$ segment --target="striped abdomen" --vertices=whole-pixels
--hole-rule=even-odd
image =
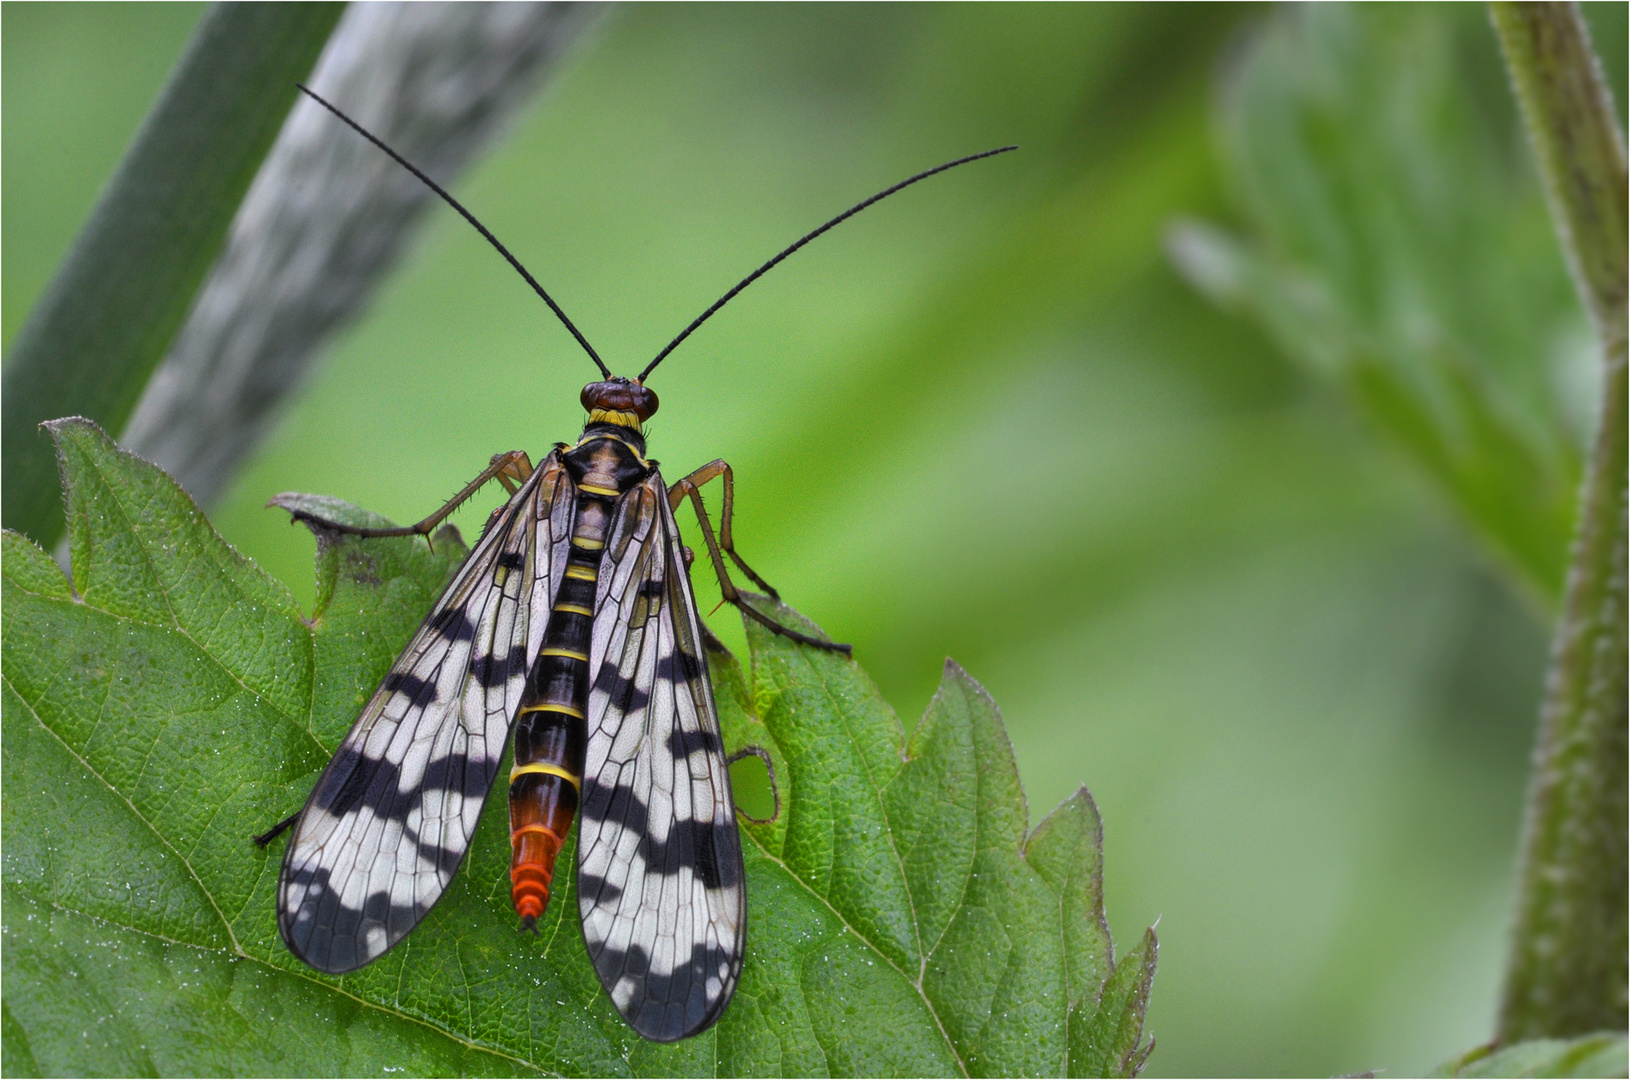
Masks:
[[[585,752],[590,643],[599,569],[612,513],[629,469],[621,445],[606,441],[579,445],[567,454],[567,463],[578,482],[577,506],[568,559],[536,661],[528,677],[514,729],[514,759],[510,787],[512,904],[530,928],[547,908],[557,857],[578,809]]]

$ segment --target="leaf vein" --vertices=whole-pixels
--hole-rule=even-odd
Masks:
[[[909,876],[895,841],[894,831],[891,822],[884,833],[903,884],[919,959],[924,955],[915,900],[909,885]],[[848,711],[838,706],[840,699],[829,685],[822,672],[806,659],[805,664],[816,676],[828,699],[832,703],[851,742],[858,745],[859,741],[849,723]],[[887,821],[888,817],[884,804],[883,793],[886,786],[878,784],[864,755],[860,754],[858,758],[868,784],[873,792],[881,816]],[[904,739],[902,730],[901,746],[903,751]]]
[[[777,855],[772,854],[756,835],[747,831],[747,838],[766,859],[783,870],[791,878],[804,887],[808,894],[829,911],[845,930],[874,951],[883,962],[898,973],[918,994],[936,1025],[952,1056],[965,1076],[969,1075],[967,1067],[948,1035],[933,1006],[917,983],[885,952],[858,930],[818,891]],[[823,1046],[823,1056],[827,1052]]]
[[[179,851],[135,805],[132,801],[106,779],[56,731],[46,722],[33,705],[1,672],[0,679],[18,697],[41,728],[59,742],[66,752],[126,805],[134,816],[146,826],[158,841],[175,855],[198,886],[200,892],[220,920],[223,928],[235,951],[242,954],[243,950],[231,926],[189,859]]]
[[[209,659],[257,700],[265,700],[275,712],[296,727],[301,726],[296,718],[287,714],[266,696],[250,687],[244,678],[218,658],[183,625],[172,602],[171,589],[165,582],[146,544],[138,544],[140,556],[158,583],[158,590],[175,625],[158,629],[172,629],[184,637]],[[131,536],[140,538],[144,533],[117,499],[112,499],[113,505]],[[92,463],[90,467],[95,470],[101,482],[111,488],[112,484],[99,463]],[[314,651],[309,629],[302,623],[302,628],[306,630],[305,646],[308,653]],[[143,625],[157,625],[131,619]],[[87,604],[92,610],[106,611]],[[213,533],[213,526],[205,525]],[[220,543],[226,543],[215,534]]]
[[[214,656],[201,644],[183,629],[175,626],[168,626],[96,606],[78,598],[66,598],[41,595],[41,599],[46,602],[77,605],[116,622],[163,631],[174,631],[186,638],[210,663],[224,672],[235,683],[257,701],[266,702],[271,711],[289,722],[291,726],[307,735],[325,758],[332,755],[332,750],[323,746],[308,726],[304,726],[277,706],[267,696],[257,692],[223,662]]]
[[[297,969],[284,968],[236,947],[231,954],[244,961],[258,965],[273,973],[300,979],[355,1002],[362,1007],[423,1027],[465,1047],[516,1063],[545,1076],[560,1076],[530,1060],[477,1041],[461,1037],[455,1032],[400,1009],[387,1007],[346,990],[340,985],[326,981]],[[119,924],[103,917],[56,901],[47,900],[41,902],[53,909],[171,945],[207,953],[222,954],[223,950],[180,940],[137,926]]]
[[[890,960],[890,964],[913,986],[933,1020],[949,1052],[964,1075],[969,1075],[968,1066],[946,1029],[933,1002],[923,989],[921,976],[914,980]],[[905,886],[905,895],[909,910],[913,932],[916,938],[919,958],[924,958],[919,919],[916,910],[915,899],[911,892],[907,872],[895,842],[894,831],[890,822],[890,827],[884,830],[891,851]],[[850,726],[848,710],[838,707],[840,699],[831,687],[824,673],[806,659],[805,664],[815,675],[820,685],[826,692],[828,700],[832,702],[846,733],[855,744],[859,742]],[[868,783],[876,796],[879,809],[886,821],[887,815],[883,805],[882,790],[871,773],[870,764],[863,755],[858,755]],[[859,938],[888,960],[886,954],[875,944],[856,932]],[[900,743],[903,755],[905,744],[904,731],[902,727]],[[848,928],[855,933],[853,927]]]

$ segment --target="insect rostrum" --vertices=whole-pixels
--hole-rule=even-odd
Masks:
[[[479,229],[541,295],[607,377],[581,391],[588,420],[577,442],[557,444],[535,467],[523,451],[501,454],[447,506],[413,527],[366,529],[307,517],[316,527],[364,536],[426,535],[463,500],[494,478],[512,493],[364,709],[295,818],[277,890],[280,932],[293,953],[318,970],[343,974],[376,959],[416,926],[447,888],[467,849],[513,728],[515,761],[509,779],[512,901],[524,927],[533,927],[549,903],[556,859],[576,815],[578,905],[584,939],[602,985],[628,1023],[644,1037],[667,1042],[705,1031],[728,1006],[742,968],[746,907],[742,850],[697,609],[674,511],[689,497],[725,599],[771,629],[815,647],[846,651],[779,625],[746,602],[730,580],[724,556],[759,586],[774,594],[735,552],[731,532],[734,480],[727,464],[715,461],[668,487],[647,452],[643,426],[659,405],[644,379],[673,348],[745,286],[816,235],[906,185],[992,151],[917,174],[827,222],[767,262],[696,319],[634,379],[613,377],[573,324],[513,256],[452,197],[336,109],[310,95],[425,181]],[[725,494],[717,537],[703,508],[699,487],[718,477]]]

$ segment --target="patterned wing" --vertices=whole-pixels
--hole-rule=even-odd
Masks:
[[[552,453],[495,516],[477,546],[393,666],[317,782],[286,849],[279,888],[279,928],[291,952],[316,969],[344,973],[374,960],[413,928],[440,898],[462,860],[490,789],[562,572],[576,492],[556,453]]]
[[[701,631],[677,529],[656,470],[623,499],[607,545],[591,650],[587,749],[577,857],[579,902],[584,937],[601,982],[629,1024],[646,1038],[667,1042],[702,1031],[722,1013],[734,992],[743,959],[745,901],[742,853],[712,690],[701,648]]]

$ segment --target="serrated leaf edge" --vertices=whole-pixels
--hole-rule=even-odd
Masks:
[[[65,492],[69,484],[68,466],[63,452],[61,432],[77,429],[102,442],[112,454],[128,459],[142,469],[150,470],[175,489],[186,501],[192,514],[204,525],[210,540],[220,545],[234,562],[247,571],[266,580],[282,593],[296,617],[309,634],[311,628],[299,615],[299,609],[287,587],[240,553],[219,534],[192,496],[159,467],[120,447],[94,422],[82,417],[68,417],[43,424],[55,439]],[[165,605],[172,615],[171,624],[165,625],[114,612],[86,603],[72,575],[68,577],[75,593],[74,601],[111,618],[177,633],[191,644],[247,693],[266,704],[293,727],[306,733],[321,750],[321,744],[310,727],[309,714],[306,724],[287,714],[268,696],[248,685],[239,673],[226,666],[206,647],[198,641],[175,614],[169,591],[164,586],[153,559],[143,546],[139,548],[142,560],[154,570]],[[138,530],[116,498],[113,503],[123,525],[135,536]],[[112,488],[108,475],[95,460],[87,462],[99,482]],[[70,551],[72,551],[73,519],[70,511],[68,530]],[[309,703],[314,705],[315,682],[308,691]],[[71,560],[76,570],[78,560]]]
[[[922,987],[922,976],[912,977],[870,939],[855,928],[832,904],[779,857],[771,854],[758,839],[749,833],[749,838],[765,857],[781,869],[809,895],[828,910],[844,929],[865,945],[912,987],[932,1020],[952,1060],[956,1062],[962,1076],[970,1075],[968,1068],[932,1002]],[[904,892],[909,907],[913,934],[916,939],[919,958],[924,957],[915,899],[908,888]],[[798,653],[805,666],[815,673],[819,687],[827,691],[828,700],[840,701],[842,697],[832,691],[822,670],[808,662],[808,658]],[[890,849],[904,881],[906,872],[892,829],[887,831]],[[897,714],[890,708],[903,756],[907,736]],[[868,783],[881,802],[882,789],[877,786],[868,766],[862,761]],[[846,710],[833,710],[841,714],[839,719],[852,741],[858,741],[848,730]],[[758,702],[758,679],[754,678],[754,700]]]

